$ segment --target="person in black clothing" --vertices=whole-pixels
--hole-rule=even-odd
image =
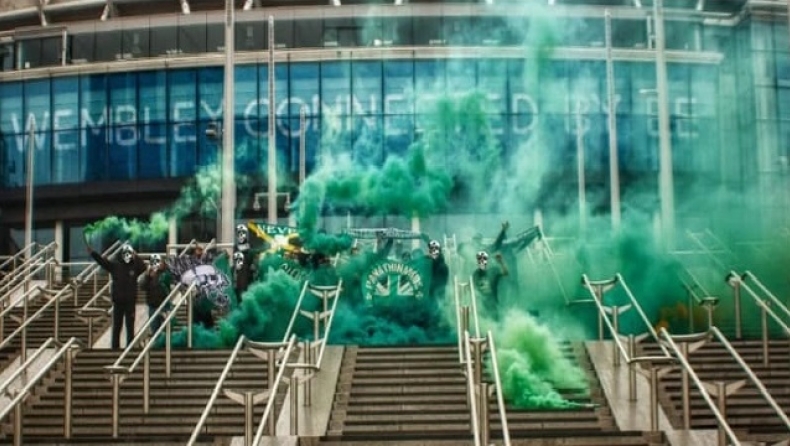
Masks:
[[[240,223],[236,228],[236,241],[234,245],[233,262],[233,270],[234,290],[237,304],[241,304],[242,295],[247,289],[255,277],[257,266],[254,261],[257,256],[257,250],[252,249],[249,242],[249,232],[247,227]]]
[[[149,269],[145,275],[143,286],[146,292],[146,301],[149,312],[149,318],[151,318],[170,292],[170,287],[172,279],[170,274],[167,270],[167,265],[163,262],[158,254],[153,254],[150,259]],[[164,319],[164,314],[160,314],[153,319],[150,326],[151,334],[155,333],[161,325]],[[165,307],[163,311],[169,311],[169,307]]]
[[[93,250],[90,246],[87,247],[89,255],[105,270],[109,273],[112,281],[111,292],[113,305],[111,347],[116,350],[120,348],[120,334],[125,322],[126,327],[126,339],[128,347],[134,337],[137,288],[137,279],[146,269],[144,262],[137,256],[131,246],[125,245],[121,248],[120,260],[109,260]]]
[[[433,298],[444,299],[445,295],[445,292],[449,277],[449,270],[442,251],[440,243],[436,240],[431,240],[428,245],[428,256],[431,260],[431,269],[430,294]]]

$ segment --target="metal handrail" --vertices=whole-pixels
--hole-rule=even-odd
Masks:
[[[71,350],[76,346],[78,349],[82,345],[76,338],[72,337],[41,367],[33,378],[26,382],[25,386],[19,390],[16,396],[6,405],[4,409],[0,409],[0,420],[4,419],[8,414],[14,411],[14,444],[22,445],[22,412],[20,404],[27,398],[31,390],[36,387],[39,383],[50,371],[55,364],[67,353],[67,377],[66,400],[67,404],[66,411],[64,415],[64,436],[68,439],[71,435],[71,405],[69,381],[71,372],[70,368],[71,354]],[[31,363],[28,360],[25,367]]]
[[[757,285],[758,288],[788,317],[790,317],[790,309],[773,294],[752,272],[747,270],[744,274],[743,279],[748,278]]]
[[[81,308],[77,310],[77,313],[80,314],[85,311],[87,311],[95,307],[95,303],[99,298],[103,297],[107,298],[110,290],[111,285],[112,281],[109,281],[99,289],[89,301],[84,304]]]
[[[472,312],[475,334],[476,339],[480,337],[480,329],[478,312],[476,295],[475,288],[473,280],[473,276],[470,276],[469,286],[470,290],[470,297]]]
[[[784,330],[786,334],[790,335],[790,327],[772,310],[769,307],[764,300],[759,297],[751,288],[746,282],[741,281],[740,285],[753,299],[757,305],[779,325]]]
[[[317,371],[321,369],[321,365],[330,331],[331,331],[333,321],[342,288],[342,280],[339,280],[337,287],[337,294],[334,299],[330,313],[329,319],[324,327],[324,333],[321,342],[321,346],[315,364],[301,363],[294,363],[289,365],[289,367],[296,368],[305,368],[312,369]]]
[[[163,309],[166,303],[171,301],[175,296],[180,294],[182,299],[177,301],[167,318],[160,326],[154,334],[150,336],[149,341],[145,346],[138,354],[130,366],[124,368],[121,364],[141,340],[148,337],[148,330],[154,319],[153,316],[148,319],[143,326],[137,332],[133,340],[126,347],[113,364],[106,368],[114,370],[123,370],[129,374],[133,373],[137,366],[145,355],[152,348],[154,341],[165,327],[175,315],[176,311],[191,295],[192,291],[197,285],[193,282],[185,291],[181,292],[182,285],[178,284],[168,295],[158,309],[154,316],[158,315],[159,311]]]
[[[81,346],[79,340],[73,337],[63,344],[55,355],[53,355],[47,363],[39,368],[38,373],[32,378],[28,380],[24,388],[19,391],[14,399],[8,403],[4,409],[0,410],[0,421],[9,414],[16,404],[20,402],[26,397],[28,392],[36,386],[39,380],[43,378],[50,371],[49,369],[59,360],[62,355],[74,345]],[[33,358],[32,356],[26,363],[27,364],[32,362]]]
[[[74,278],[72,280],[77,283],[82,284],[86,283],[90,277],[91,277],[101,270],[99,265],[94,261],[92,265],[87,267]],[[126,243],[119,240],[117,240],[107,248],[101,255],[105,257],[111,257],[119,252],[121,247]]]
[[[548,254],[547,253],[546,260],[549,265],[553,275],[559,287],[566,305],[571,305],[571,300],[565,287],[554,262],[554,252],[549,243],[549,239],[545,235],[542,228],[542,225],[538,225],[538,229],[540,236],[540,240]]]
[[[306,294],[308,286],[308,281],[305,281],[294,309],[283,337],[283,342],[286,342],[291,335],[295,321],[299,313],[301,306],[303,300]]]
[[[274,406],[276,399],[275,397],[287,366],[292,350],[296,344],[296,335],[294,334],[287,342],[282,361],[272,386],[269,390],[269,397],[252,443],[253,445],[257,445],[260,443],[267,421],[274,409]]]
[[[644,312],[641,306],[638,302],[620,273],[619,272],[616,276],[620,284],[621,284],[635,309],[638,313],[645,324],[649,332],[653,338],[659,345],[665,356],[670,357],[671,356],[665,347],[660,343],[658,334]]]
[[[29,299],[31,294],[35,292],[40,292],[42,288],[38,285],[35,285],[25,292],[18,297],[16,301],[11,302],[7,307],[0,312],[0,321],[4,320],[6,316],[14,310],[14,309],[19,307],[21,303],[23,303],[25,299]],[[0,330],[0,339],[3,335],[2,330]],[[2,322],[0,322],[0,327],[2,327]]]
[[[462,326],[462,312],[459,293],[460,294],[458,281],[458,277],[454,275],[453,277],[454,285],[454,297],[455,303],[457,342],[459,353],[459,363],[463,364],[465,360],[464,354],[463,343],[463,334],[465,330]]]
[[[187,443],[190,446],[196,442],[200,431],[206,422],[219,394],[227,376],[230,372],[231,368],[239,353],[246,343],[246,337],[241,334],[221,374],[203,411],[200,418],[193,431]]]
[[[752,382],[758,389],[760,393],[768,402],[780,418],[785,424],[789,431],[790,429],[790,418],[788,418],[783,409],[773,398],[757,376],[718,328],[714,326],[710,330],[717,339],[723,344],[725,348],[736,361]]]
[[[17,269],[23,269],[35,263],[47,255],[50,251],[54,251],[57,247],[57,242],[52,242],[47,245],[43,246],[39,251],[27,258],[21,263],[17,267]],[[10,274],[5,276],[0,279],[0,285],[4,286],[7,284],[4,282],[9,282],[21,276],[17,274]]]
[[[477,404],[477,400],[474,387],[472,380],[473,372],[470,358],[471,354],[471,345],[468,331],[464,331],[464,347],[466,360],[465,363],[467,378],[467,390],[470,409],[470,413],[472,421],[472,428],[475,446],[481,446],[479,421]]]
[[[33,242],[28,245],[19,251],[15,254],[10,256],[4,261],[0,265],[0,270],[6,267],[11,263],[15,263],[18,258],[23,256],[28,251],[35,247],[38,243]]]
[[[37,253],[32,257],[17,267],[17,273],[8,275],[0,279],[0,301],[7,299],[7,297],[18,289],[18,287],[30,280],[34,275],[39,273],[45,267],[50,267],[53,263],[57,263],[54,257],[50,258],[43,257],[54,244],[54,242]]]
[[[494,382],[496,391],[497,403],[500,416],[500,420],[503,437],[503,446],[511,446],[506,410],[502,388],[501,380],[497,360],[497,353],[494,338],[492,333],[489,329],[488,334],[488,338],[490,353],[490,360],[492,364],[492,370],[494,377]]]
[[[56,342],[54,338],[50,337],[42,343],[33,354],[10,375],[0,386],[0,394],[5,393],[7,389],[19,375],[26,373],[28,367],[42,355],[46,352],[46,349]]]
[[[721,413],[711,398],[704,385],[674,341],[665,328],[661,327],[660,331],[663,337],[663,339],[673,352],[675,357],[692,380],[704,399],[710,409],[713,413],[720,426],[732,443],[732,446],[741,446],[740,442]]]
[[[141,361],[145,360],[143,383],[143,404],[144,412],[148,414],[149,404],[149,352],[154,347],[155,341],[163,331],[167,332],[167,339],[165,343],[165,373],[169,378],[171,369],[171,348],[170,339],[171,321],[175,318],[177,311],[185,302],[191,306],[192,292],[197,285],[194,281],[184,292],[180,294],[180,299],[176,301],[172,309],[159,327],[151,336],[146,344],[131,365],[127,367],[122,366],[121,363],[133,348],[147,333],[153,318],[149,318],[144,325],[143,329],[139,330],[133,340],[122,353],[113,365],[104,367],[111,374],[112,386],[112,437],[117,439],[119,422],[119,398],[122,375],[131,375]],[[177,286],[159,307],[155,315],[165,307],[165,303],[173,297],[174,292],[179,292],[181,286]],[[187,325],[188,335],[187,345],[191,347],[192,323]]]
[[[24,360],[26,357],[27,327],[33,322],[37,320],[51,305],[56,305],[56,313],[59,307],[59,300],[64,297],[66,292],[71,292],[70,288],[66,287],[58,291],[53,298],[39,308],[32,316],[26,317],[19,327],[1,342],[0,343],[0,350],[10,345],[10,341],[14,339],[17,335],[22,334],[21,356]],[[59,333],[58,315],[56,318],[54,328],[55,331],[54,336],[57,340]],[[27,311],[27,307],[25,305],[25,312]]]

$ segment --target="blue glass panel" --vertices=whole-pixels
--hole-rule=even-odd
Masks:
[[[353,128],[353,133],[351,142],[354,162],[360,165],[380,165],[384,162],[383,149],[383,135],[382,130],[383,124],[381,114],[374,116],[356,116],[351,121]]]
[[[199,166],[206,166],[219,162],[219,153],[221,146],[220,141],[210,139],[205,137],[205,132],[208,127],[214,121],[201,121],[197,123],[196,131],[198,135],[202,135],[197,139],[197,153],[195,153],[194,144],[173,144],[173,140],[171,139],[172,148],[176,150],[174,153],[172,176],[184,175],[190,172],[190,166],[187,165],[190,159]]]
[[[138,114],[138,119],[141,124],[156,123],[163,123],[167,122],[168,116],[167,91],[167,75],[166,71],[157,71],[153,72],[142,72],[138,74],[139,88],[139,94],[137,106]]]
[[[51,119],[51,84],[49,79],[41,79],[43,80],[27,81],[24,86],[25,117],[26,115],[25,130],[29,128],[30,125],[34,125],[36,131],[46,132],[52,130]]]
[[[380,61],[357,61],[352,64],[352,113],[355,115],[380,115],[383,109],[382,98],[382,65]]]
[[[55,131],[79,128],[79,116],[80,112],[79,103],[79,77],[63,77],[52,79],[53,113],[53,129]],[[55,146],[57,149],[57,142]]]
[[[186,145],[195,145],[197,141],[206,139],[205,132],[198,134],[195,122],[199,111],[199,104],[197,96],[197,70],[188,69],[168,72],[169,95],[170,93],[169,104],[170,110],[169,114],[170,124],[169,143],[172,147]],[[170,168],[170,175],[175,175],[174,170]]]
[[[257,102],[261,96],[261,92],[266,93],[265,84],[264,89],[259,91],[258,72],[258,67],[254,65],[248,65],[246,66],[237,66],[234,71],[234,88],[235,92],[234,109],[234,114],[236,119],[257,118],[258,114],[257,106]]]
[[[384,116],[384,148],[386,156],[391,154],[398,155],[403,155],[409,147],[414,142],[414,115],[390,115]]]
[[[139,134],[137,126],[133,125],[118,125],[110,127],[110,142],[108,146],[108,162],[109,180],[124,180],[136,178],[137,172],[137,144],[139,139]]]
[[[266,157],[261,153],[266,150],[268,140],[260,134],[259,122],[258,119],[237,119],[235,129],[235,168],[237,173],[245,174],[249,174],[266,171],[266,163],[262,160]]]
[[[565,112],[569,114],[574,114],[578,111],[584,114],[599,114],[604,112],[606,93],[605,85],[606,79],[605,64],[600,62],[580,61],[574,61],[572,62],[567,62],[567,72],[569,84],[568,96],[565,99]]]
[[[130,130],[125,131],[118,137],[128,139],[129,135],[136,134],[136,125],[138,121],[137,96],[137,73],[121,73],[108,76],[108,87],[111,111],[111,123],[116,126],[130,126]]]
[[[3,184],[8,187],[19,187],[24,185],[26,160],[25,162],[24,140],[24,136],[5,133],[0,142],[2,146],[4,163],[2,174]]]
[[[324,114],[328,113],[333,113],[346,114],[350,113],[350,106],[349,102],[350,92],[350,66],[349,62],[344,61],[340,62],[323,62],[321,65],[321,98]]]
[[[108,125],[108,99],[107,76],[99,74],[99,75],[80,76],[80,102],[82,109],[80,113],[80,126],[83,128],[94,128]]]
[[[384,100],[383,109],[385,114],[414,114],[414,64],[412,60],[406,60],[404,61],[385,61],[383,65],[383,76]]]
[[[415,84],[415,108],[417,113],[424,113],[433,111],[437,100],[445,95],[446,88],[445,75],[445,61],[441,60],[436,61],[428,60],[417,60],[414,62]]]
[[[108,142],[110,135],[105,121],[101,121],[101,125],[83,127],[81,134],[81,141],[83,145],[82,172],[85,181],[94,181],[107,179],[108,151]],[[82,118],[85,118],[85,113]]]
[[[485,110],[489,113],[506,113],[508,108],[507,99],[507,83],[508,79],[507,60],[489,59],[485,59],[478,62],[478,70],[479,76],[477,89],[486,97],[486,105]]]
[[[306,112],[307,116],[316,115],[320,113],[319,96],[319,89],[320,83],[318,63],[295,63],[290,66],[290,96],[289,115],[293,117],[298,117],[303,106],[306,107]]]
[[[222,68],[217,67],[199,68],[198,75],[198,80],[199,84],[198,89],[200,105],[198,115],[198,119],[212,121],[222,121],[222,115],[223,79],[223,72]]]
[[[17,133],[23,132],[26,125],[23,121],[22,82],[9,82],[7,83],[0,83],[0,131],[6,134]]]
[[[52,153],[50,136],[50,132],[35,132],[34,137],[35,156],[34,163],[34,181],[36,185],[49,184],[52,182],[52,170],[51,165]],[[25,162],[28,159],[29,135],[24,135],[25,150],[23,156],[25,156]]]
[[[53,132],[52,136],[53,140],[53,183],[71,183],[78,182],[82,179],[80,175],[80,153],[79,149],[80,135],[80,130],[76,129],[72,130],[65,130]]]
[[[151,123],[141,125],[137,128],[142,137],[138,146],[138,158],[139,164],[137,174],[139,178],[163,178],[167,176],[168,172],[168,164],[167,141],[168,126],[164,123]]]
[[[451,59],[446,62],[446,75],[447,83],[446,87],[447,91],[450,96],[463,96],[473,91],[477,88],[477,65],[475,59]]]
[[[301,139],[304,135],[305,142],[304,146],[305,154],[304,153],[306,173],[309,174],[315,167],[317,162],[318,148],[319,140],[318,142],[319,133],[316,129],[320,128],[317,117],[308,117],[306,123],[306,134],[300,133],[300,121],[298,117],[291,117],[289,120],[289,128],[291,136],[290,141],[289,162],[287,166],[287,170],[294,175],[298,175],[299,167],[301,144]]]

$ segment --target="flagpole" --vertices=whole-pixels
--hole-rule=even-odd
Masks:
[[[233,243],[234,238],[236,197],[235,174],[234,125],[234,99],[235,82],[234,78],[235,60],[235,33],[234,0],[226,0],[225,43],[224,90],[223,126],[222,133],[221,193],[221,230],[218,237],[222,243]]]

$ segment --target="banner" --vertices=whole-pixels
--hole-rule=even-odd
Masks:
[[[225,311],[229,308],[232,285],[228,272],[227,256],[221,256],[215,257],[210,251],[199,257],[190,255],[182,256],[169,256],[162,259],[175,279],[187,288],[194,283],[196,287],[195,299],[197,304],[211,303],[216,310]]]

